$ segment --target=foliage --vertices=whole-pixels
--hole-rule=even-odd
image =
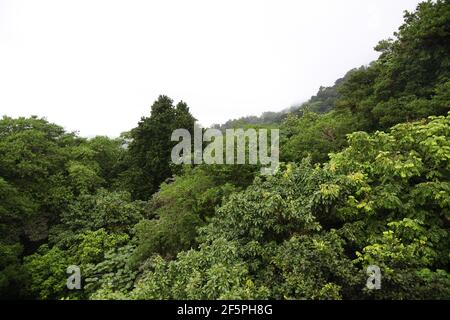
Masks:
[[[450,72],[450,29],[450,5],[448,1],[439,0],[435,2],[429,1],[420,3],[415,12],[406,12],[404,23],[395,34],[395,39],[383,40],[374,48],[381,53],[380,58],[368,65],[350,71],[332,87],[319,89],[319,93],[292,115],[287,117],[282,126],[284,137],[281,153],[284,161],[299,161],[307,155],[312,157],[313,162],[323,162],[327,160],[329,153],[338,151],[346,146],[346,135],[356,131],[373,132],[377,130],[386,130],[399,123],[415,121],[433,115],[445,115],[450,109]],[[333,110],[325,115],[315,115],[310,112],[321,112],[323,108]]]
[[[228,183],[217,183],[224,181],[216,176],[211,174],[205,166],[200,166],[193,169],[186,167],[183,175],[177,177],[170,183],[162,183],[160,191],[153,196],[149,209],[155,218],[140,221],[135,227],[136,236],[138,245],[134,258],[141,262],[157,253],[167,258],[175,257],[178,252],[196,246],[197,227],[204,225],[214,211],[216,206],[221,204],[222,199],[234,190],[233,185]]]
[[[174,105],[170,98],[161,95],[153,105],[150,116],[142,118],[137,127],[115,139],[105,137],[81,138],[44,119],[3,117],[0,121],[0,298],[68,299],[450,299],[450,228],[450,110],[449,0],[438,0],[419,3],[416,12],[405,12],[405,21],[393,39],[381,41],[376,48],[381,57],[369,65],[352,70],[331,87],[323,88],[305,104],[287,110],[233,120],[217,128],[281,128],[281,162],[279,171],[273,176],[259,176],[258,165],[215,165],[177,166],[170,164],[171,134],[174,129],[185,128],[192,132],[195,120],[184,102]],[[68,265],[80,266],[83,290],[69,291],[66,287]],[[381,290],[369,290],[366,286],[368,266],[379,266],[383,277]]]
[[[56,298],[60,298],[72,296],[76,298],[83,297],[83,293],[71,292],[66,288],[66,282],[67,278],[66,271],[67,267],[71,265],[76,265],[80,267],[81,275],[89,277],[92,267],[103,261],[105,253],[129,241],[129,237],[124,234],[108,234],[103,228],[96,231],[88,231],[77,235],[75,241],[70,248],[65,249],[55,246],[50,249],[46,244],[41,246],[36,253],[25,258],[24,268],[31,279],[31,292],[37,297],[41,299]]]
[[[448,92],[450,72],[450,28],[450,3],[444,0],[422,2],[418,6],[416,12],[405,12],[405,22],[395,34],[395,39],[381,41],[375,49],[381,53],[379,59],[368,68],[362,69],[352,75],[349,80],[341,85],[340,92],[341,98],[337,101],[337,105],[342,108],[347,108],[354,112],[363,112],[372,122],[370,129],[376,128],[385,129],[398,123],[415,120],[431,115],[444,115],[450,108],[449,99],[443,99],[444,96],[448,97]]]
[[[115,294],[125,294],[133,288],[134,282],[138,274],[137,270],[132,267],[130,261],[135,248],[130,245],[126,245],[117,249],[114,248],[106,252],[102,261],[97,264],[90,264],[86,266],[85,271],[86,276],[84,289],[88,294],[92,294],[91,298],[96,299],[100,299],[105,294],[104,291],[111,292],[115,292]]]
[[[202,245],[198,251],[192,250],[180,253],[176,261],[166,262],[159,257],[155,257],[150,263],[149,270],[130,294],[130,298],[135,299],[251,299],[262,299],[266,297],[268,292],[267,288],[256,286],[249,277],[245,264],[238,258],[236,245],[223,239],[219,239],[208,245]]]
[[[142,201],[132,201],[130,193],[123,191],[119,191],[111,192],[104,189],[99,189],[96,194],[86,194],[82,195],[75,201],[69,205],[67,211],[63,212],[61,216],[62,227],[75,232],[80,232],[86,230],[94,231],[103,228],[111,232],[130,232],[133,226],[144,217],[145,211],[146,203]]]
[[[174,130],[179,129],[187,129],[192,135],[194,127],[195,120],[191,115],[187,106],[184,102],[179,102],[175,107],[172,100],[166,96],[160,96],[152,106],[150,117],[143,117],[136,128],[131,131],[131,140],[127,160],[129,164],[129,168],[123,177],[130,190],[135,198],[143,200],[149,199],[152,194],[158,190],[159,185],[176,172],[176,168],[174,168],[170,165],[171,151],[176,142],[171,142],[171,135]]]
[[[57,298],[63,295],[66,289],[66,270],[68,266],[72,264],[69,260],[69,257],[60,249],[56,247],[49,249],[47,245],[42,245],[37,252],[32,255],[25,258],[24,265],[25,269],[31,277],[30,286],[30,290],[37,297],[41,299]]]
[[[277,253],[274,258],[274,265],[280,270],[282,277],[279,288],[277,288],[275,293],[277,298],[294,299],[313,299],[338,300],[352,297],[364,282],[364,274],[352,265],[352,261],[345,255],[344,246],[345,242],[340,238],[336,231],[332,230],[322,235],[306,236],[295,236],[288,240],[279,248]]]
[[[362,122],[358,117],[348,112],[332,112],[322,115],[311,112],[306,112],[299,116],[293,115],[289,116],[283,124],[281,128],[282,137],[280,154],[283,161],[288,162],[298,162],[305,158],[309,157],[315,163],[327,161],[329,153],[338,151],[342,149],[347,145],[346,134],[359,130]]]
[[[424,121],[396,126],[388,133],[378,132],[372,135],[360,132],[349,135],[349,147],[340,153],[331,156],[331,160],[323,166],[313,166],[307,160],[297,166],[288,165],[274,177],[258,178],[246,190],[231,195],[226,203],[217,210],[209,225],[203,228],[199,239],[202,243],[199,249],[178,254],[177,259],[168,263],[157,257],[150,272],[138,285],[131,298],[204,298],[204,287],[191,286],[192,275],[203,274],[205,265],[188,265],[188,280],[177,267],[189,261],[188,257],[206,254],[218,243],[226,241],[229,247],[235,246],[235,261],[241,261],[245,265],[246,275],[257,288],[269,288],[267,297],[293,299],[350,299],[373,298],[396,299],[425,299],[433,290],[432,298],[449,299],[447,268],[449,256],[448,224],[449,204],[448,185],[450,152],[449,143],[450,116],[430,118]],[[377,264],[382,270],[386,291],[374,292],[364,289],[366,277],[365,270],[369,264]],[[163,274],[170,274],[175,267],[177,277],[159,281]],[[183,284],[183,293],[172,291],[178,280]],[[212,252],[208,258],[203,257],[204,264],[215,256]],[[205,279],[217,279],[212,274]],[[206,298],[221,297],[214,295]]]

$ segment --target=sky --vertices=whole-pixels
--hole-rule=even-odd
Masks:
[[[248,115],[259,115],[265,111],[278,111],[305,101],[317,92],[320,86],[330,86],[350,69],[370,63],[379,56],[373,49],[379,40],[390,38],[402,23],[404,10],[414,10],[419,0],[167,0],[147,1],[129,0],[0,0],[0,116],[7,115],[12,117],[36,115],[47,119],[83,136],[107,135],[113,137],[136,126],[142,116],[149,116],[152,103],[163,93],[177,102],[181,100],[186,102],[194,116],[205,126]]]

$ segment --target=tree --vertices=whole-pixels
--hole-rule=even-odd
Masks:
[[[174,106],[172,100],[166,96],[160,96],[156,102],[152,105],[151,116],[147,118],[143,117],[136,128],[131,131],[131,142],[129,146],[129,158],[130,167],[127,172],[129,180],[129,184],[134,198],[144,200],[149,199],[152,194],[158,190],[160,184],[173,175],[178,170],[171,165],[171,150],[177,143],[171,141],[171,134],[176,129],[186,129],[193,133],[195,120],[190,113],[186,104],[181,102]]]
[[[119,234],[107,233],[103,228],[95,231],[87,231],[76,236],[70,247],[64,249],[57,245],[50,248],[47,244],[43,245],[32,255],[25,257],[24,262],[24,268],[29,277],[31,295],[39,299],[53,299],[70,298],[79,299],[87,298],[89,294],[89,290],[85,291],[71,291],[67,289],[66,284],[68,276],[66,272],[68,266],[75,265],[80,268],[82,280],[82,285],[87,279],[91,279],[95,274],[94,266],[103,261],[106,253],[119,246],[124,246],[129,240],[129,236],[125,234]]]
[[[217,176],[213,174],[207,166],[199,166],[194,168],[186,167],[182,175],[175,177],[171,183],[163,183],[159,192],[155,193],[150,203],[150,211],[153,218],[140,221],[135,227],[135,231],[138,243],[134,258],[138,261],[144,261],[156,253],[168,259],[176,257],[177,253],[197,246],[197,227],[204,226],[214,213],[216,206],[222,205],[222,200],[236,189],[230,182],[216,181]]]
[[[224,276],[210,261],[215,262],[217,244],[233,250],[233,261],[241,262],[247,281],[233,288],[233,292],[248,292],[245,283],[251,283],[254,288],[269,288],[265,293],[268,298],[319,299],[359,299],[364,298],[405,299],[425,299],[430,296],[436,299],[449,299],[448,287],[449,237],[448,221],[450,205],[449,198],[450,126],[450,115],[446,117],[431,117],[420,122],[398,125],[386,133],[380,132],[371,135],[363,132],[349,134],[349,146],[341,152],[333,155],[327,164],[314,166],[306,160],[298,165],[288,164],[272,177],[256,179],[253,184],[241,192],[232,194],[216,212],[209,224],[200,230],[199,249],[178,254],[178,258],[168,263],[157,257],[150,266],[150,270],[131,294],[131,298],[162,299],[191,299],[223,297],[220,292],[208,291],[203,279],[222,281]],[[367,266],[373,264],[380,266],[388,292],[364,290]],[[232,267],[226,271],[231,282],[237,271]],[[228,283],[219,288],[230,288]]]
[[[395,39],[381,41],[375,48],[381,54],[378,60],[368,67],[358,70],[340,88],[340,97],[337,102],[337,106],[349,109],[353,112],[363,112],[366,118],[371,120],[371,125],[364,130],[385,129],[398,123],[417,120],[432,115],[445,115],[450,108],[449,102],[436,97],[444,87],[448,88],[448,83],[450,76],[450,28],[450,3],[444,0],[420,2],[415,12],[405,12],[404,23],[395,34]]]
[[[267,288],[256,286],[250,279],[245,263],[238,258],[236,244],[219,239],[209,245],[205,244],[201,246],[199,250],[191,250],[180,253],[175,261],[166,262],[158,256],[152,259],[144,276],[137,284],[135,289],[128,296],[133,299],[199,299],[263,299],[267,297]]]

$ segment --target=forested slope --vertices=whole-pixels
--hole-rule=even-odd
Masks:
[[[404,23],[390,40],[381,41],[376,47],[381,57],[368,66],[352,70],[332,87],[322,89],[304,106],[273,120],[231,122],[223,128],[236,126],[279,127],[281,133],[280,168],[274,176],[260,176],[258,165],[213,165],[175,166],[170,162],[171,134],[174,129],[185,128],[192,132],[195,120],[185,102],[175,103],[164,95],[153,104],[150,115],[141,119],[136,128],[116,139],[105,137],[83,138],[43,119],[3,117],[0,121],[0,297],[42,299],[450,299],[449,249],[450,181],[450,0],[422,2],[415,12],[406,13]],[[370,265],[380,266],[382,274],[382,290],[366,290],[366,268]],[[80,266],[83,290],[68,290],[66,268],[70,265]]]

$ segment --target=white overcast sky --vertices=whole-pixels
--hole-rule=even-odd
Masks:
[[[37,115],[44,117],[84,136],[103,135],[115,136],[134,127],[142,116],[149,115],[151,105],[160,94],[166,94],[176,101],[183,100],[187,102],[194,116],[205,126],[246,115],[258,115],[265,111],[278,111],[305,100],[315,93],[321,85],[330,85],[350,69],[368,63],[378,57],[373,48],[379,40],[390,37],[402,22],[403,10],[413,10],[419,1],[415,0],[236,0],[161,0],[157,1],[111,0],[0,0],[0,115],[17,116]]]

